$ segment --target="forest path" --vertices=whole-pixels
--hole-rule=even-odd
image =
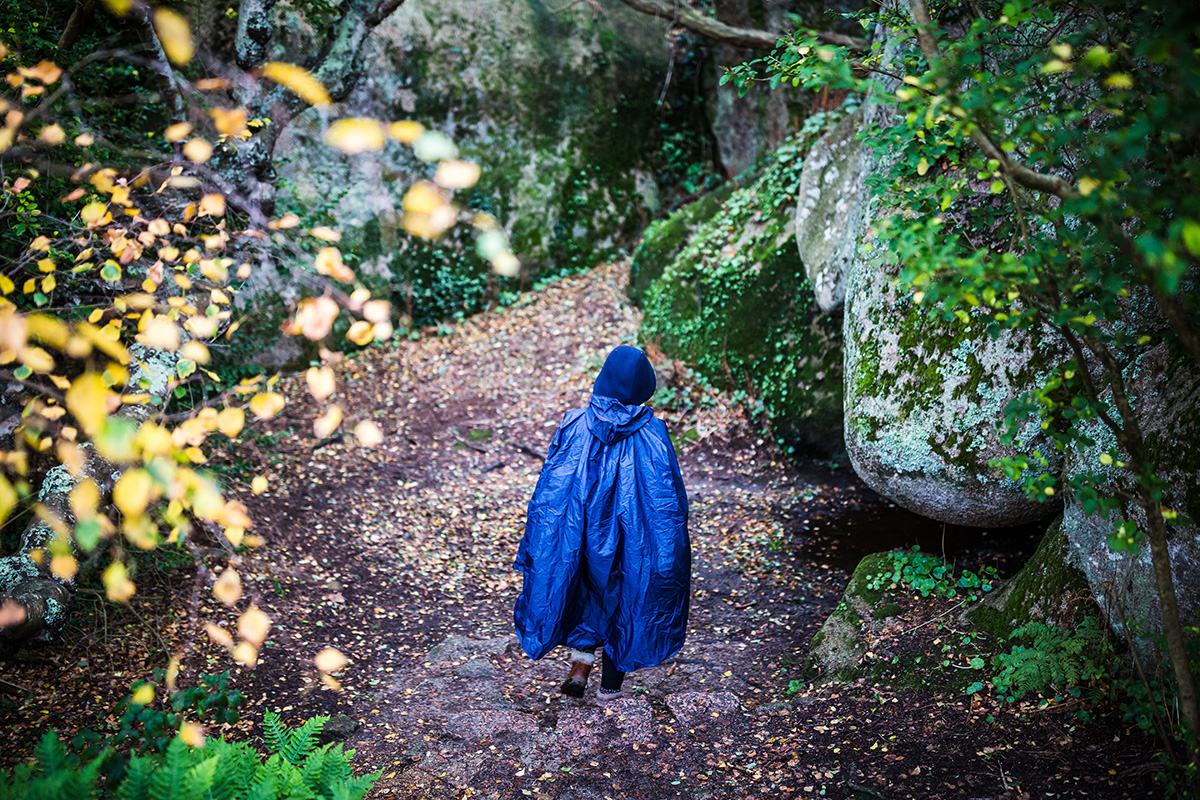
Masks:
[[[1071,714],[1007,715],[943,684],[942,674],[962,678],[948,667],[916,686],[801,684],[787,693],[809,641],[838,600],[854,560],[834,557],[855,543],[827,531],[882,503],[850,474],[815,465],[806,473],[787,465],[726,396],[688,384],[684,369],[654,399],[682,451],[681,466],[690,498],[694,564],[692,611],[687,642],[676,658],[628,678],[632,696],[601,711],[594,703],[595,678],[584,700],[567,699],[556,691],[566,672],[563,650],[535,663],[524,656],[512,633],[512,606],[521,584],[511,565],[545,448],[565,410],[585,405],[605,353],[617,343],[634,341],[639,318],[624,300],[625,268],[613,264],[559,280],[505,308],[473,317],[447,331],[360,354],[339,364],[339,403],[349,411],[345,428],[370,415],[387,434],[382,446],[363,451],[349,434],[318,442],[310,431],[318,412],[297,375],[280,383],[291,404],[263,433],[238,443],[241,470],[266,474],[272,488],[247,502],[268,545],[250,555],[241,569],[248,593],[269,609],[276,625],[258,668],[235,676],[254,706],[271,706],[293,721],[318,713],[345,714],[360,768],[383,771],[372,797],[550,799],[789,796],[866,797],[1028,797],[1026,786],[1052,787],[1056,796],[1118,796],[1128,762],[1110,727],[1076,728]],[[920,625],[946,610],[932,601],[898,617],[892,630],[898,655],[916,659],[944,651],[942,625]],[[328,644],[348,656],[340,692],[325,691],[311,666],[314,654]],[[188,660],[195,670],[220,671],[228,661],[211,648]],[[984,722],[990,711],[1004,717],[1004,725]]]
[[[253,513],[276,553],[271,564],[255,564],[277,620],[275,641],[337,646],[348,658],[341,709],[367,722],[351,738],[363,766],[384,770],[376,795],[408,797],[633,797],[716,796],[736,787],[773,784],[768,775],[786,768],[787,754],[757,755],[767,738],[761,721],[790,713],[785,702],[789,665],[836,603],[846,574],[834,565],[801,571],[793,557],[770,551],[782,547],[802,488],[815,505],[839,504],[839,486],[816,490],[777,460],[740,411],[714,392],[676,384],[665,416],[677,442],[688,429],[701,439],[682,448],[681,466],[690,497],[694,557],[693,602],[688,641],[675,659],[629,677],[632,696],[604,712],[594,705],[595,678],[584,700],[566,699],[556,689],[565,675],[564,650],[536,663],[524,656],[512,633],[512,607],[521,579],[511,566],[544,451],[565,410],[586,405],[592,381],[609,348],[636,336],[638,317],[624,299],[625,269],[614,264],[555,282],[511,307],[469,319],[445,336],[429,336],[339,365],[346,409],[373,409],[387,440],[375,450],[359,451],[350,438],[322,446],[300,427],[315,414],[297,380],[285,388],[293,403],[262,444],[283,459],[265,471],[274,489],[254,501]],[[267,649],[258,679],[296,683],[290,659]]]

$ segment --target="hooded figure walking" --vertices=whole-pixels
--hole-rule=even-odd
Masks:
[[[598,647],[603,649],[602,685],[596,696],[600,705],[620,697],[625,673],[662,663],[676,653],[684,642],[689,609],[691,557],[687,523],[688,506],[679,466],[666,427],[644,403],[657,388],[653,369],[642,350],[622,345],[610,352],[595,382],[589,408],[568,411],[554,436],[527,513],[526,528],[513,566],[524,574],[523,590],[514,607],[515,625],[523,650],[537,660],[559,645],[571,647],[571,670],[560,691],[582,698]]]

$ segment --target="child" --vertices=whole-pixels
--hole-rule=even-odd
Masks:
[[[597,646],[604,648],[602,684],[596,699],[600,705],[618,698],[625,673],[662,663],[683,646],[689,609],[691,559],[687,525],[687,499],[674,449],[663,422],[644,403],[656,389],[654,371],[642,350],[622,345],[611,351],[594,385],[589,408],[568,411],[555,435],[528,508],[526,526],[514,567],[524,573],[524,588],[514,608],[516,630],[526,654],[538,660],[559,644],[572,647],[571,670],[561,692],[582,698]]]

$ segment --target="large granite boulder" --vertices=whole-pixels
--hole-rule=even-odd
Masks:
[[[841,321],[816,307],[795,246],[790,215],[781,212],[794,204],[799,180],[802,145],[793,140],[777,150],[756,181],[733,192],[715,214],[695,229],[687,243],[645,294],[641,339],[656,343],[666,354],[689,362],[708,380],[725,388],[745,390],[762,402],[782,443],[805,453],[832,455],[842,452],[841,411],[842,384]]]
[[[1045,380],[1060,355],[1052,340],[1032,341],[1027,335],[1006,331],[995,339],[987,333],[987,320],[971,316],[966,323],[955,317],[947,321],[915,303],[896,283],[899,267],[891,259],[863,254],[850,271],[844,315],[846,447],[856,472],[870,487],[914,512],[947,523],[975,526],[1009,526],[1045,520],[1059,512],[1056,503],[1029,500],[1018,481],[1007,478],[987,463],[996,458],[1037,451],[1047,456],[1051,473],[1061,469],[1061,459],[1045,439],[1036,420],[1025,422],[1015,447],[1000,442],[1000,428],[1008,401]]]
[[[494,214],[506,228],[514,250],[533,275],[590,266],[612,256],[636,238],[658,207],[662,137],[672,133],[670,111],[656,111],[670,60],[664,22],[634,11],[615,0],[605,2],[603,15],[583,4],[552,10],[537,0],[498,3],[481,0],[409,0],[377,27],[366,49],[364,75],[336,115],[416,120],[452,138],[465,158],[481,162],[480,184],[457,198],[466,206]],[[496,285],[467,235],[432,244],[411,238],[400,226],[400,201],[411,182],[429,175],[429,167],[414,158],[410,148],[393,144],[381,153],[347,156],[321,144],[324,111],[310,108],[283,131],[277,150],[279,211],[297,211],[306,224],[333,224],[345,234],[341,247],[369,288],[394,293],[397,304],[419,323],[477,309],[487,299],[520,283],[502,280]]]
[[[1179,515],[1169,524],[1168,539],[1174,583],[1184,625],[1196,625],[1200,620],[1200,497],[1200,369],[1186,356],[1174,355],[1165,343],[1147,351],[1127,368],[1125,377],[1157,476],[1166,481],[1162,504]],[[1116,552],[1109,544],[1115,521],[1086,511],[1077,497],[1068,497],[1064,510],[1064,527],[1074,558],[1086,576],[1096,600],[1105,610],[1118,633],[1129,629],[1143,656],[1152,661],[1158,660],[1152,638],[1161,632],[1161,612],[1148,543],[1143,541],[1136,555]],[[1084,429],[1095,445],[1076,444],[1067,449],[1063,475],[1065,483],[1089,473],[1097,482],[1097,488],[1105,495],[1133,494],[1135,486],[1130,471],[1119,466],[1122,456],[1111,430],[1097,422]],[[1126,502],[1119,513],[1146,531],[1145,514],[1134,503]],[[1112,464],[1101,463],[1102,454],[1117,453]]]
[[[856,136],[863,124],[864,108],[847,116],[831,131],[820,139],[808,153],[802,173],[795,220],[797,245],[818,305],[825,312],[835,312],[841,309],[845,299],[847,277],[857,249],[869,198],[866,180],[876,162],[872,153]]]

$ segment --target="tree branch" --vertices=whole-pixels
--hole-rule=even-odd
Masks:
[[[139,3],[133,6],[129,14],[139,37],[148,54],[151,68],[154,72],[162,103],[168,110],[171,123],[183,121],[186,117],[184,102],[175,80],[175,75],[156,32],[151,15],[150,8],[146,5]]]
[[[620,0],[626,5],[640,12],[665,19],[707,38],[738,47],[760,50],[773,50],[783,34],[753,29],[737,28],[698,13],[678,0],[671,2],[667,0]],[[817,39],[827,44],[846,47],[863,53],[870,48],[865,41],[835,32],[815,32]]]
[[[75,7],[56,45],[59,50],[67,50],[76,44],[83,34],[94,13],[96,0],[77,0]]]
[[[976,121],[971,132],[972,140],[988,158],[996,160],[1003,171],[1024,187],[1057,196],[1063,199],[1075,197],[1078,193],[1072,182],[1056,175],[1038,172],[1010,158],[993,140],[989,133]],[[915,24],[919,46],[931,69],[935,68],[941,61],[941,54],[934,33],[935,29],[931,20],[924,0],[908,0],[911,16]]]

